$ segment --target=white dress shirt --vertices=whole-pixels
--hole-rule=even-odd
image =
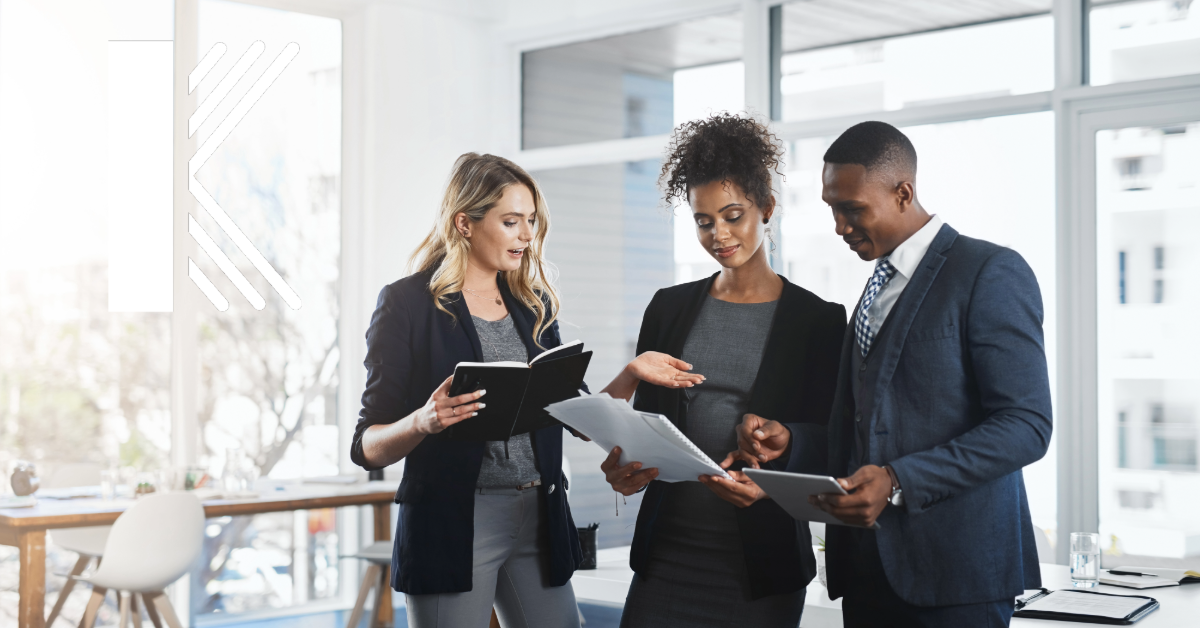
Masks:
[[[877,332],[881,327],[913,275],[944,222],[936,213],[923,227],[898,246],[889,257],[890,264],[896,269],[896,273],[882,288],[867,311],[868,321],[871,328]]]

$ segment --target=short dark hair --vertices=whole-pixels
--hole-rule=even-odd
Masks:
[[[730,181],[738,185],[749,200],[762,208],[772,193],[772,171],[779,172],[783,151],[780,141],[765,125],[752,118],[726,113],[718,113],[707,118],[690,121],[676,128],[671,139],[666,160],[662,168],[659,181],[664,189],[665,200],[669,206],[675,201],[686,201],[689,189],[716,181]]]
[[[890,173],[900,176],[915,176],[917,165],[917,155],[913,145],[907,136],[895,127],[884,122],[868,121],[850,127],[837,138],[825,153],[824,158],[825,163],[862,165],[869,173],[877,171]]]

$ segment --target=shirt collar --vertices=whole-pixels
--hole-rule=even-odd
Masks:
[[[889,257],[888,260],[898,273],[902,274],[906,279],[910,279],[928,250],[944,222],[936,213],[923,227],[898,246]]]

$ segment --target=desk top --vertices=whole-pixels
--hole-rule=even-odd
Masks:
[[[387,503],[393,500],[396,488],[395,482],[380,481],[351,484],[296,483],[265,487],[255,498],[231,500],[217,499],[202,502],[207,517],[247,515],[282,511],[301,510]],[[0,509],[0,529],[39,529],[107,525],[112,523],[135,501],[131,499],[104,500],[95,498],[67,499],[40,498],[34,507]]]
[[[629,547],[621,547],[598,551],[598,570],[575,571],[572,581],[577,599],[612,606],[623,606],[633,574],[628,565]],[[1135,625],[1142,628],[1171,628],[1195,624],[1200,614],[1200,583],[1141,591],[1102,585],[1093,590],[1109,593],[1131,595],[1145,595],[1157,599],[1162,606]],[[841,600],[830,600],[824,586],[816,578],[807,588],[806,602],[801,628],[842,628]],[[1068,567],[1061,565],[1041,564],[1043,587],[1053,590],[1071,587]],[[1011,625],[1015,628],[1090,626],[1103,625],[1014,618]]]

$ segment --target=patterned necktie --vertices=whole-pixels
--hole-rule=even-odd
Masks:
[[[881,290],[896,273],[895,267],[890,264],[887,256],[878,260],[873,274],[869,280],[860,305],[855,323],[856,337],[861,349],[862,356],[866,358],[878,329],[872,329],[868,321],[868,310]]]

